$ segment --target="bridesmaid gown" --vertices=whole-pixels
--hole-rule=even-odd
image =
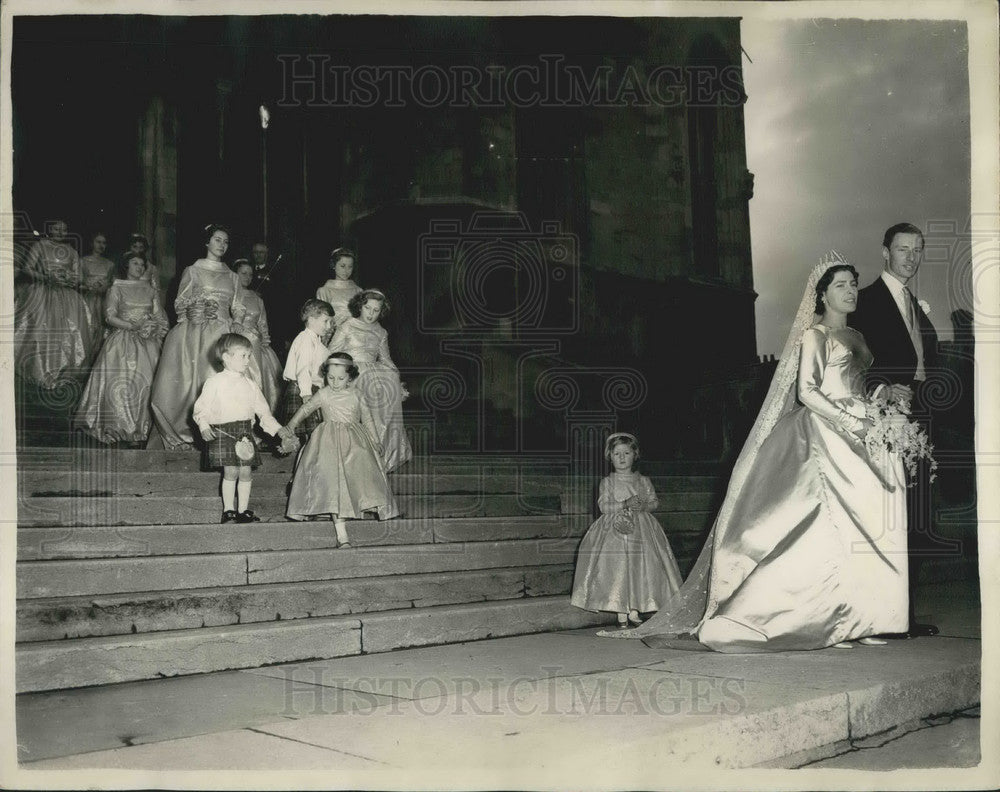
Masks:
[[[222,367],[214,358],[214,345],[219,338],[242,320],[244,315],[243,290],[236,275],[222,263],[206,259],[200,259],[183,271],[175,304],[178,322],[166,336],[152,388],[151,405],[154,421],[167,449],[176,449],[193,445],[195,436],[191,413],[194,404],[206,379]]]
[[[836,425],[841,409],[863,418],[864,376],[873,359],[861,335],[852,328],[833,329],[817,324],[803,336],[798,379],[799,406],[781,418],[763,443],[740,496],[736,499],[726,535],[716,538],[705,619],[700,626],[698,640],[719,652],[752,652],[814,649],[877,634],[906,631],[908,621],[907,548],[904,475],[899,455],[870,458],[861,439]],[[657,646],[654,628],[645,642]]]
[[[272,413],[276,410],[280,394],[280,385],[282,378],[282,367],[276,354],[270,345],[270,336],[265,306],[259,294],[251,290],[243,290],[243,301],[246,311],[243,321],[243,335],[251,341],[253,348],[248,374],[262,391]]]
[[[389,354],[387,332],[379,323],[371,323],[352,317],[344,322],[335,332],[329,346],[329,352],[345,352],[351,355],[360,372],[355,385],[361,398],[370,409],[376,430],[376,439],[382,446],[386,470],[392,471],[412,458],[412,450],[405,431],[402,412],[403,389],[398,370]]]
[[[114,327],[98,354],[75,417],[75,425],[102,443],[141,442],[147,439],[152,423],[149,404],[151,387],[159,358],[162,340],[168,329],[167,318],[159,300],[157,291],[145,280],[125,280],[117,279],[106,293],[104,316],[129,321],[148,319],[155,325],[145,338],[137,330]]]
[[[375,428],[366,405],[360,400],[355,386],[342,389],[321,388],[308,403],[307,409],[322,409],[323,420],[313,431],[297,459],[286,512],[289,519],[302,520],[310,516],[329,514],[345,519],[361,518],[364,511],[376,510],[380,520],[398,516],[398,509],[385,472],[371,440]]]
[[[633,609],[643,613],[658,610],[680,586],[682,577],[661,525],[649,512],[656,509],[658,500],[650,480],[636,472],[623,474],[614,472],[602,480],[599,489],[598,504],[601,514],[584,535],[578,554],[571,599],[573,605],[586,610],[626,613]],[[631,533],[622,534],[615,527],[615,520],[623,511],[622,502],[637,494],[644,502],[643,507],[632,510],[633,526]]]
[[[86,302],[71,284],[79,284],[80,264],[76,251],[67,244],[44,239],[31,246],[24,268],[33,279],[17,289],[13,339],[16,371],[19,376],[46,389],[56,388],[62,380],[84,367],[91,350],[91,314]]]
[[[81,259],[81,282],[88,287],[82,294],[83,300],[87,303],[90,317],[89,359],[94,361],[104,341],[107,330],[105,323],[105,298],[110,287],[114,280],[114,262],[106,258],[92,254]]]
[[[316,298],[327,302],[334,308],[334,327],[338,327],[351,317],[348,307],[348,303],[352,297],[362,290],[353,280],[329,279],[326,283],[317,289]]]

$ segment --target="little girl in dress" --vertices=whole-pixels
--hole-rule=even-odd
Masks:
[[[321,367],[327,384],[298,410],[286,426],[293,433],[298,424],[317,409],[322,409],[323,422],[315,428],[297,459],[286,514],[289,519],[302,520],[319,515],[330,515],[334,521],[339,547],[350,547],[344,520],[362,518],[365,511],[376,511],[380,519],[389,519],[399,514],[381,459],[381,448],[374,439],[377,435],[370,412],[351,383],[359,374],[352,357],[345,353],[334,353]]]
[[[682,581],[681,574],[662,527],[649,512],[657,508],[658,500],[649,479],[634,471],[634,464],[639,458],[639,448],[635,436],[625,433],[616,433],[608,437],[604,454],[615,470],[600,482],[598,504],[601,515],[590,527],[582,540],[578,553],[571,603],[575,606],[590,611],[608,611],[617,613],[619,626],[626,627],[629,621],[638,624],[641,620],[639,614],[657,611],[679,587]]]

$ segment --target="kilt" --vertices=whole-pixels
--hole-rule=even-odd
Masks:
[[[296,381],[285,380],[283,393],[278,408],[276,417],[284,426],[288,423],[303,404],[299,387]],[[297,428],[295,434],[308,437],[316,427],[323,422],[322,409],[317,409],[303,420]]]
[[[241,466],[258,467],[261,463],[260,457],[256,445],[253,441],[253,421],[249,419],[221,424],[213,424],[212,429],[215,434],[214,439],[205,443],[203,458],[203,469],[215,469],[228,466]],[[253,458],[246,460],[240,458],[236,452],[236,442],[244,437],[248,438],[253,448]]]

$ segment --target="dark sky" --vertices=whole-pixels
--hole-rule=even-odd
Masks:
[[[748,164],[756,177],[754,198],[750,201],[759,353],[779,354],[809,271],[825,251],[835,248],[856,265],[865,286],[881,272],[881,239],[885,228],[903,220],[919,225],[928,237],[925,259],[917,278],[917,296],[931,303],[931,319],[944,339],[951,338],[950,312],[957,308],[972,309],[963,235],[970,218],[970,150],[968,48],[965,22],[937,21],[792,20],[764,22],[745,18],[742,23],[742,43],[752,63],[744,59]]]

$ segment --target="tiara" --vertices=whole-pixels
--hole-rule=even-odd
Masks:
[[[362,293],[367,294],[374,294],[380,296],[383,300],[387,299],[386,295],[381,291],[377,289],[367,289]]]
[[[610,445],[613,440],[625,439],[637,443],[637,438],[633,435],[629,433],[620,432],[618,433],[614,433],[608,436],[606,440],[606,447]]]
[[[251,264],[247,258],[238,258],[234,260],[232,265],[234,268],[239,266],[241,264]]]

